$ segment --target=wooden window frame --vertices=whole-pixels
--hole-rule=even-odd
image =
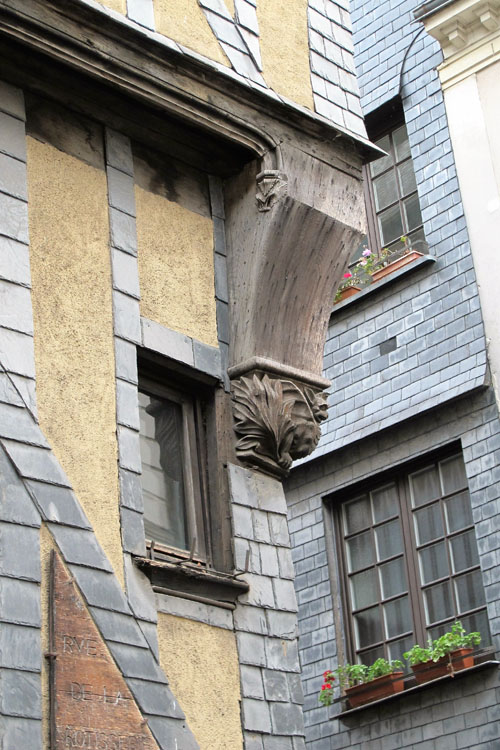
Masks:
[[[394,133],[401,127],[406,127],[406,122],[402,119],[394,123],[388,128],[378,134],[376,140],[389,135],[391,149],[387,152],[390,156],[393,163],[374,178],[371,173],[371,164],[363,165],[364,194],[367,218],[367,233],[368,245],[376,255],[380,254],[383,247],[390,247],[397,243],[397,237],[389,243],[383,243],[378,224],[378,215],[393,207],[398,206],[403,228],[403,235],[408,235],[419,231],[423,232],[423,221],[417,226],[409,230],[405,230],[405,221],[404,202],[415,195],[418,201],[418,186],[410,193],[403,195],[400,185],[397,166],[409,161],[413,164],[411,155],[398,161],[394,141]],[[397,192],[397,199],[377,212],[373,185],[373,181],[391,172],[394,172]]]
[[[448,539],[475,528],[475,523],[449,534],[443,516],[443,535],[422,545],[417,545],[409,487],[409,475],[419,470],[462,453],[461,446],[455,444],[442,451],[429,454],[419,461],[410,463],[389,472],[385,472],[374,479],[361,482],[328,498],[329,513],[331,520],[331,539],[335,549],[330,560],[338,566],[339,583],[338,587],[342,605],[343,632],[345,637],[346,660],[355,663],[358,653],[383,646],[385,658],[388,658],[388,643],[404,637],[401,633],[391,638],[385,637],[380,641],[365,648],[356,648],[354,612],[352,605],[349,581],[350,576],[365,569],[356,570],[352,575],[348,571],[345,538],[351,536],[343,531],[343,507],[350,500],[394,482],[397,487],[404,556],[406,569],[410,610],[413,628],[413,643],[427,644],[428,631],[441,625],[452,624],[458,615],[454,615],[427,626],[425,620],[425,608],[423,591],[430,586],[446,580],[450,581],[452,601],[457,613],[458,609],[453,582],[454,578],[480,569],[480,563],[455,573],[448,558],[449,576],[424,584],[420,579],[418,550],[444,539]],[[465,617],[481,612],[487,613],[486,602],[459,615]],[[444,517],[444,501],[457,492],[439,496],[440,510]],[[396,599],[405,594],[398,594],[383,600],[380,590],[377,605]],[[377,568],[380,563],[376,560],[368,568]],[[381,561],[385,563],[401,555],[396,555]],[[431,505],[437,500],[432,500],[417,509]],[[368,528],[372,531],[379,523],[372,523]],[[449,546],[447,542],[446,547],[449,559]],[[488,644],[483,644],[484,648],[488,650]],[[341,624],[337,621],[337,631]],[[376,587],[380,588],[378,579]]]
[[[159,398],[164,398],[179,404],[182,410],[182,464],[184,484],[187,535],[190,549],[186,550],[147,538],[146,543],[149,550],[154,549],[154,554],[194,561],[203,565],[211,566],[212,558],[209,531],[208,504],[208,480],[207,443],[204,414],[205,400],[200,395],[199,388],[194,385],[181,387],[179,383],[157,378],[149,374],[139,373],[138,391]],[[196,540],[196,546],[192,543]]]

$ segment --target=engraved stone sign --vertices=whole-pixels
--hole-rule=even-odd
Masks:
[[[67,750],[71,748],[83,748],[87,750],[158,750],[158,746],[136,704],[123,677],[111,656],[79,593],[73,580],[64,567],[59,555],[53,552],[51,577],[50,650],[51,732],[51,750]]]

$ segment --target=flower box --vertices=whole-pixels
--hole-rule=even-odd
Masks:
[[[354,708],[386,697],[403,691],[404,687],[404,673],[400,671],[378,677],[368,682],[356,685],[346,689],[345,693],[351,707]]]
[[[432,660],[413,665],[412,669],[418,685],[447,675],[474,666],[473,648],[461,648],[450,653],[435,662]]]
[[[422,253],[413,250],[403,255],[395,260],[372,273],[372,281],[375,282],[387,276],[405,266],[413,262],[424,255]]]
[[[361,288],[357,286],[349,286],[344,288],[343,288],[337,296],[335,304],[337,304],[347,299],[361,291]]]

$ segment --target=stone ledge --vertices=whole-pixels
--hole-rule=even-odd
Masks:
[[[344,710],[332,717],[332,720],[343,719],[359,713],[361,711],[385,704],[404,697],[450,681],[456,679],[463,678],[473,673],[484,670],[500,666],[500,662],[494,659],[490,659],[465,669],[456,672],[452,675],[448,675],[417,685],[406,688],[401,692],[393,694],[389,696],[363,705],[353,709]]]
[[[384,289],[390,284],[403,277],[412,273],[423,266],[435,263],[437,259],[430,255],[425,255],[412,263],[397,270],[382,279],[371,284],[363,289],[358,293],[347,299],[334,305],[331,315],[334,315],[347,307],[364,299],[368,296],[379,291],[380,289]]]

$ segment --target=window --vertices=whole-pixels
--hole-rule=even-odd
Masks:
[[[141,380],[139,388],[140,442],[142,469],[142,484],[144,504],[144,521],[146,538],[155,543],[155,548],[167,550],[185,557],[189,554],[198,560],[206,560],[205,486],[203,453],[204,449],[203,423],[201,406],[191,393],[149,380]]]
[[[372,162],[364,168],[365,187],[365,199],[367,212],[368,234],[355,252],[352,261],[356,261],[367,246],[373,251],[378,254],[382,248],[387,248],[392,252],[403,249],[402,236],[406,236],[412,249],[422,251],[425,240],[418,197],[416,180],[411,157],[406,125],[400,124],[389,132],[373,141],[388,154]]]
[[[352,660],[371,663],[379,657],[398,658],[415,643],[425,644],[428,638],[436,638],[447,630],[457,617],[467,630],[481,631],[483,645],[490,644],[490,638],[478,554],[464,464],[460,453],[454,453],[355,496],[340,505],[338,516],[338,540],[341,551],[345,600]]]

